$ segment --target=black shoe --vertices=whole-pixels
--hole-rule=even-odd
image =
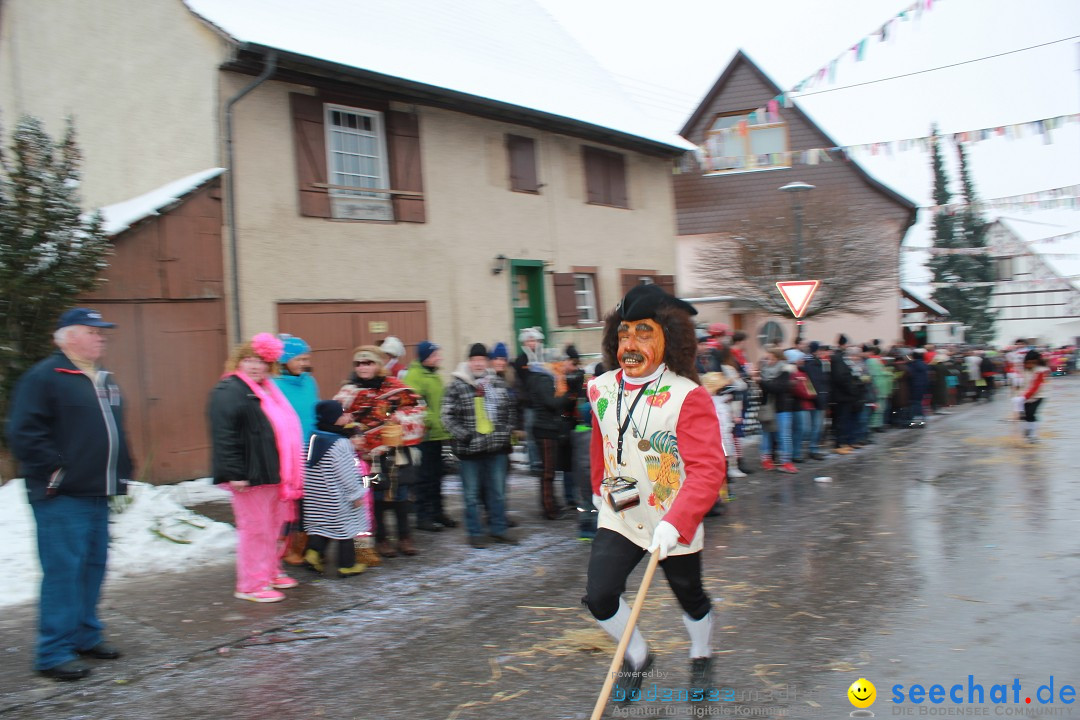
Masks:
[[[443,529],[443,525],[429,520],[427,521],[418,522],[416,526],[417,529],[430,532],[438,532]]]
[[[59,681],[72,681],[81,679],[87,677],[90,673],[90,667],[78,659],[73,659],[68,661],[47,669],[38,670],[39,675]]]
[[[488,537],[497,543],[512,545],[516,545],[520,542],[515,538],[505,533],[501,534],[490,533]]]
[[[690,689],[708,689],[712,687],[712,667],[713,659],[710,655],[709,657],[692,658],[690,670]]]
[[[486,540],[481,536],[469,536],[469,544],[474,548],[479,549],[483,549],[488,547]]]
[[[457,527],[458,523],[452,518],[444,513],[436,518],[435,522],[447,528],[453,528]]]
[[[120,650],[106,641],[101,641],[96,645],[88,649],[78,651],[79,655],[91,657],[98,659],[107,659],[109,660],[121,658],[121,654]]]
[[[628,660],[624,659],[615,687],[615,693],[616,702],[640,701],[640,688],[644,678],[644,674],[649,671],[654,661],[654,655],[649,652],[641,668],[636,669],[631,666]]]
[[[811,453],[809,456],[811,459],[821,461],[819,460],[824,460],[827,456],[821,453]]]

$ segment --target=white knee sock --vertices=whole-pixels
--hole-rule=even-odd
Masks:
[[[618,643],[621,639],[630,617],[631,609],[624,599],[620,598],[619,607],[615,615],[608,619],[598,621],[599,625]],[[644,665],[648,652],[648,646],[643,636],[635,625],[626,651],[625,658],[634,669],[640,668]]]
[[[683,620],[691,641],[689,655],[691,659],[695,658],[708,657],[712,655],[711,637],[712,625],[712,615],[711,611],[699,620],[695,620],[688,615],[684,613]]]

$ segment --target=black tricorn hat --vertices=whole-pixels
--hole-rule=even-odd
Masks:
[[[616,314],[622,320],[630,321],[645,319],[655,319],[657,311],[663,307],[672,307],[683,310],[692,315],[696,315],[697,311],[692,305],[667,293],[659,286],[655,284],[641,284],[633,287],[624,297],[616,308]]]

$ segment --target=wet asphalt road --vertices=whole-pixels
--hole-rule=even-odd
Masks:
[[[876,716],[968,709],[999,717],[1034,709],[1080,712],[1068,704],[1039,705],[1034,692],[1053,677],[1057,694],[1065,684],[1080,687],[1080,489],[1075,468],[1080,443],[1080,377],[1054,380],[1044,409],[1040,446],[1024,447],[1003,399],[933,419],[926,429],[890,431],[855,456],[805,465],[798,476],[759,472],[738,484],[727,516],[706,520],[706,578],[715,603],[716,679],[722,701],[701,703],[647,701],[608,709],[608,717],[846,717],[852,709],[845,690],[861,676],[877,685]],[[304,584],[282,604],[258,606],[230,599],[231,567],[108,588],[104,613],[113,636],[131,651],[80,684],[57,684],[28,674],[30,632],[16,623],[33,616],[26,607],[2,619],[8,668],[0,677],[0,716],[16,718],[459,718],[588,718],[615,646],[579,605],[589,547],[577,540],[573,520],[545,523],[534,518],[535,479],[516,475],[511,493],[522,545],[475,550],[464,544],[463,530],[419,535],[422,557],[396,559],[351,581],[321,580],[300,570]],[[686,686],[688,644],[678,605],[658,572],[639,623],[657,654],[655,688],[661,693]],[[892,704],[893,686],[962,684],[965,702],[969,675],[989,693],[994,684],[1022,684],[1018,704]],[[812,481],[821,472],[833,477],[831,484]],[[636,589],[644,564],[629,581]]]

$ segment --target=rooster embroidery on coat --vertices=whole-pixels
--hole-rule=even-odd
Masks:
[[[644,459],[649,479],[652,484],[652,492],[649,498],[649,505],[667,510],[681,486],[681,462],[675,437],[670,431],[661,431],[653,434],[650,438],[651,447],[659,453],[659,455],[648,454]]]

